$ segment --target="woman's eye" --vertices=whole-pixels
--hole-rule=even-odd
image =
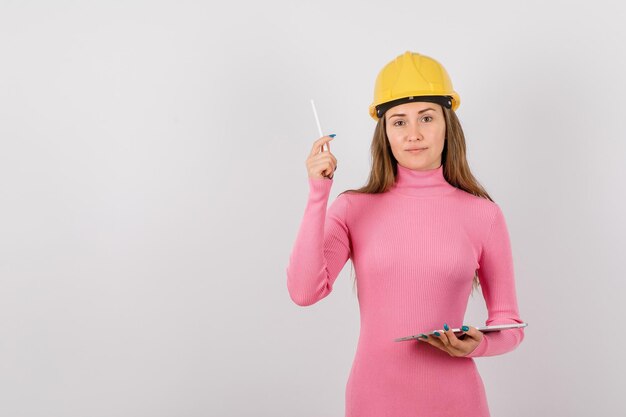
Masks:
[[[432,116],[425,116],[420,120],[428,122],[432,121]],[[401,120],[399,120],[393,123],[394,126],[400,126],[404,124],[405,124],[405,122]]]

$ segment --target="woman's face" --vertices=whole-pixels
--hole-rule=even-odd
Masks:
[[[441,157],[444,146],[446,129],[442,106],[438,104],[427,102],[410,102],[393,107],[385,112],[386,131],[392,152],[399,164],[407,168],[417,170],[424,170],[438,168],[441,164]],[[422,148],[423,150],[415,151],[416,148]]]

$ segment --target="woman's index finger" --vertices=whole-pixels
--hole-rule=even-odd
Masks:
[[[315,141],[312,147],[310,155],[312,156],[323,151],[323,145],[334,138],[328,136],[324,136]]]

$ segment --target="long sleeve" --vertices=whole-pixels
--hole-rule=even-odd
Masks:
[[[509,235],[505,219],[500,207],[496,204],[496,209],[490,232],[482,250],[479,262],[479,278],[488,313],[487,325],[523,323],[519,316],[515,285],[513,259]],[[513,350],[521,343],[524,337],[524,328],[485,333],[482,342],[469,354],[464,357],[474,357],[493,356],[503,354]]]
[[[333,181],[327,178],[317,179],[309,178],[309,194],[307,203],[297,236],[291,252],[288,265],[286,269],[287,277],[287,286],[291,299],[300,306],[306,306],[314,304],[329,294],[337,277],[350,255],[349,231],[347,225],[346,216],[348,200],[344,194],[339,195],[327,209],[328,198]]]

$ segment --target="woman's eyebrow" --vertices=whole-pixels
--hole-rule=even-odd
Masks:
[[[397,116],[402,117],[406,116],[406,114],[400,113],[398,114],[394,114],[389,117],[389,119],[390,119]],[[429,110],[436,110],[432,108],[427,108],[418,112],[418,114],[420,114]]]

